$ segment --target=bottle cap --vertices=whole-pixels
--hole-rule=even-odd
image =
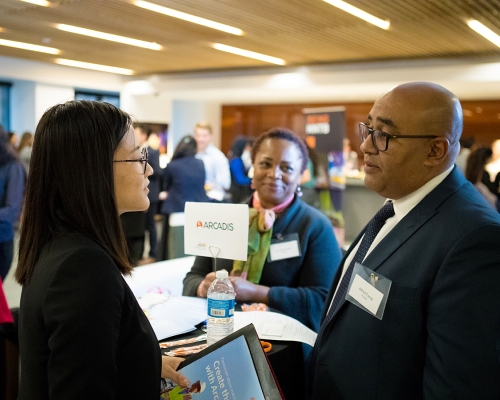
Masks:
[[[228,274],[227,270],[218,270],[220,271],[216,271],[216,278],[219,279],[224,279],[228,278]]]

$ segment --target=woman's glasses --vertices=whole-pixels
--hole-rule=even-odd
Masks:
[[[143,174],[145,174],[147,168],[148,158],[148,152],[146,147],[144,147],[141,151],[141,157],[140,159],[126,160],[113,160],[113,162],[141,162],[143,166]]]

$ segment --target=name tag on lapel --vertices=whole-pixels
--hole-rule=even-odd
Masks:
[[[267,261],[270,262],[286,259],[297,257],[301,256],[301,252],[299,244],[299,237],[297,233],[285,235],[278,234],[276,238],[272,238],[271,241],[270,250],[268,254]]]
[[[353,271],[346,296],[346,300],[366,311],[377,318],[382,320],[392,281],[383,276],[356,262]]]

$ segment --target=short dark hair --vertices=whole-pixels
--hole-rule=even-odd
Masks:
[[[135,122],[133,125],[134,129],[136,128],[140,130],[145,134],[148,139],[152,132],[152,131],[151,127],[147,124]]]
[[[481,180],[484,169],[488,159],[492,157],[492,149],[488,147],[477,149],[470,153],[467,159],[466,166],[464,174],[467,180],[474,184]]]
[[[186,135],[180,140],[175,149],[172,158],[172,160],[191,156],[195,156],[197,152],[197,144],[194,138],[190,135]]]
[[[96,241],[112,258],[120,271],[124,274],[130,273],[132,269],[129,258],[127,247],[116,204],[113,169],[113,158],[121,140],[129,129],[132,123],[130,116],[111,104],[94,101],[69,101],[52,107],[46,111],[40,120],[36,129],[31,161],[31,167],[21,228],[18,267],[16,271],[16,279],[21,284],[28,283],[32,277],[34,269],[43,248],[56,234],[71,231],[77,231]]]
[[[230,158],[240,158],[242,155],[246,146],[251,143],[248,139],[240,137],[236,139],[233,143],[231,147],[230,154]]]
[[[466,148],[471,149],[475,144],[475,138],[472,136],[468,136],[470,137],[461,137],[459,141],[461,146],[461,148]]]
[[[263,133],[256,139],[254,143],[251,151],[251,155],[252,163],[254,162],[262,144],[266,139],[280,139],[288,141],[294,143],[300,151],[302,157],[302,161],[301,172],[303,172],[307,169],[308,159],[308,153],[307,148],[303,140],[295,133],[289,129],[281,127],[271,128],[269,131]]]

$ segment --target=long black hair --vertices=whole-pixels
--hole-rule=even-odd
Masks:
[[[115,197],[113,167],[114,154],[132,123],[130,116],[119,109],[107,103],[92,101],[69,101],[52,107],[45,112],[36,129],[30,168],[30,177],[27,187],[26,200],[21,227],[18,267],[16,271],[16,279],[21,285],[29,282],[43,247],[58,233],[69,231],[79,232],[91,238],[102,246],[113,259],[120,271],[125,274],[130,273],[132,267],[129,261],[127,246],[119,218]]]

